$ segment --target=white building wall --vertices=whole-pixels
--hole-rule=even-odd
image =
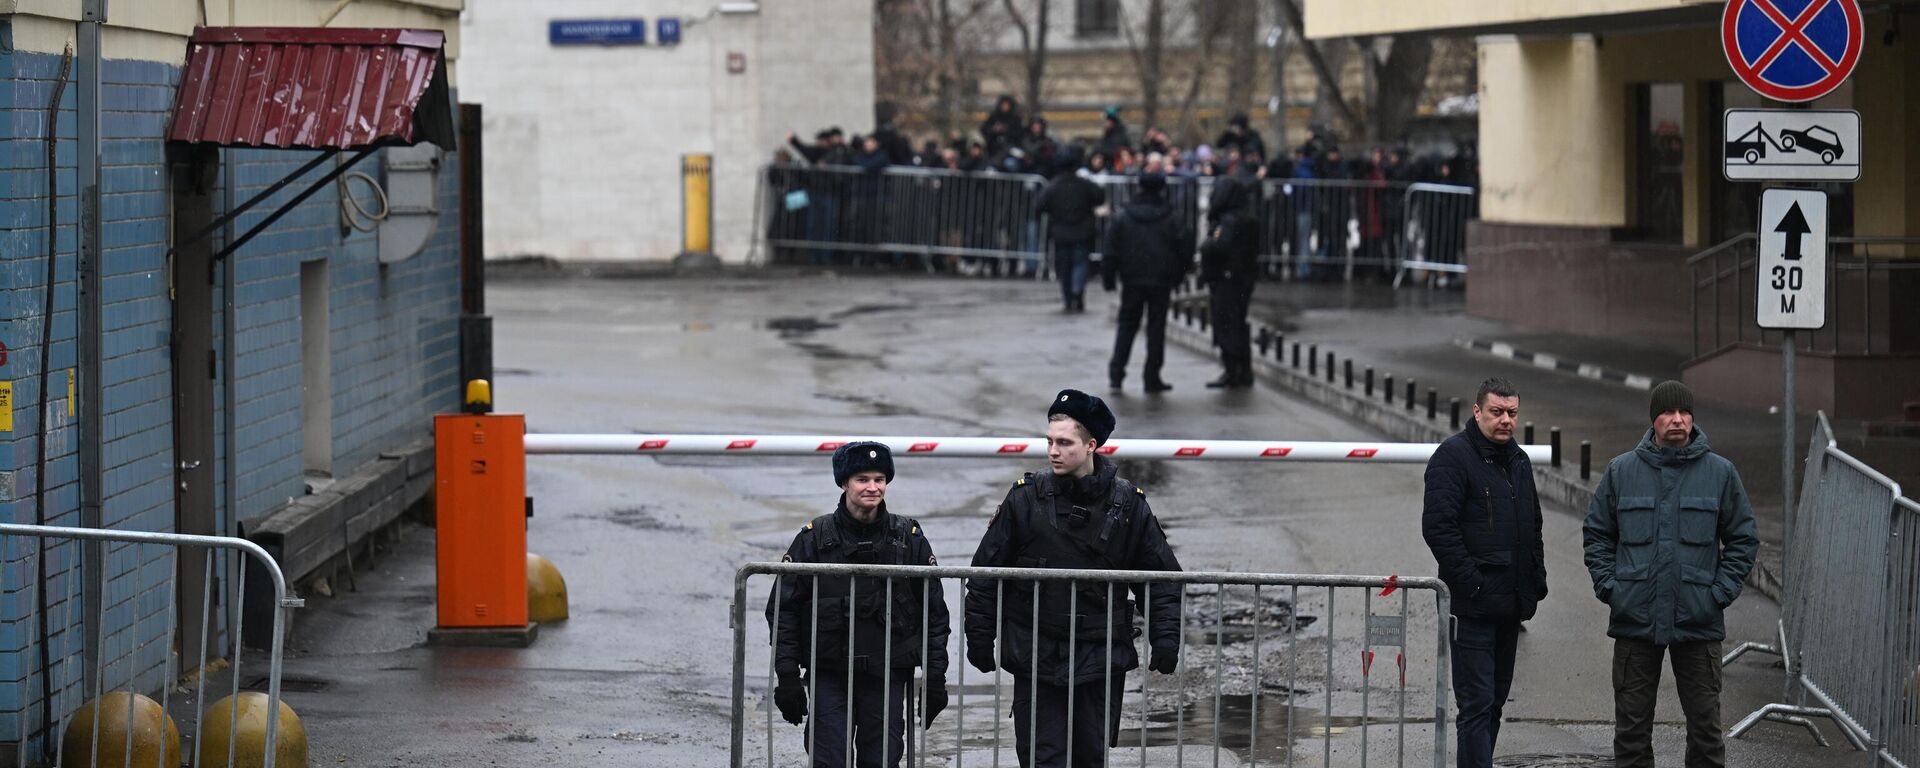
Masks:
[[[790,130],[806,134],[833,123],[855,132],[872,127],[873,63],[871,3],[864,0],[768,0],[754,14],[713,14],[712,0],[471,0],[463,19],[462,100],[484,105],[486,134],[485,183],[488,257],[547,256],[566,261],[648,261],[670,259],[680,251],[682,231],[680,160],[687,153],[714,154],[714,250],[726,262],[745,262],[752,240],[756,173]],[[552,46],[547,39],[551,19],[637,18],[648,21],[648,43],[643,46]],[[654,22],[663,15],[682,18],[684,28],[679,46],[659,46]],[[745,73],[728,73],[729,53],[745,56]]]

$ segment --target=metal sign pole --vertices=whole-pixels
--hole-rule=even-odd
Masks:
[[[1782,549],[1782,584],[1787,583],[1792,565],[1791,543],[1794,526],[1795,500],[1795,478],[1796,348],[1796,330],[1786,329],[1782,348],[1783,374],[1782,511],[1783,516]]]

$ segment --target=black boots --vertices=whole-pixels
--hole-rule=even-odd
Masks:
[[[1250,360],[1244,359],[1225,359],[1224,364],[1224,370],[1221,376],[1213,381],[1207,382],[1206,387],[1215,389],[1252,387],[1255,382]]]

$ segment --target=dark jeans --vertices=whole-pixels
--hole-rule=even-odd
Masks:
[[[1055,242],[1054,273],[1060,284],[1063,302],[1071,307],[1084,293],[1087,277],[1090,246],[1086,243]]]
[[[1455,617],[1451,648],[1457,710],[1457,765],[1461,768],[1491,768],[1503,711],[1513,680],[1520,623],[1516,620],[1495,620]]]
[[[1209,287],[1209,300],[1214,342],[1221,351],[1222,360],[1232,366],[1249,364],[1251,357],[1250,329],[1247,319],[1253,287],[1252,279],[1238,280],[1214,280]]]
[[[1685,764],[1687,768],[1723,768],[1726,764],[1719,698],[1722,686],[1721,643],[1717,641],[1699,641],[1662,646],[1635,640],[1615,639],[1612,675],[1615,694],[1616,726],[1614,748],[1616,768],[1653,768],[1654,756],[1651,738],[1663,656],[1671,658],[1678,695],[1687,725]]]
[[[852,696],[848,695],[846,671],[842,670],[822,670],[815,683],[812,717],[808,725],[813,742],[812,761],[813,768],[893,768],[900,764],[905,747],[905,693],[912,679],[911,670],[896,670],[891,679],[892,690],[885,695],[887,753],[884,762],[881,755],[883,692],[886,688],[880,676],[858,673],[854,674]],[[850,711],[853,719],[851,746],[855,751],[855,762],[849,762],[847,724]]]
[[[1170,302],[1171,288],[1164,286],[1141,286],[1123,285],[1121,291],[1121,304],[1118,315],[1115,344],[1109,367],[1109,381],[1117,386],[1124,379],[1133,344],[1144,314],[1146,327],[1146,356],[1143,372],[1144,381],[1149,384],[1161,383],[1160,374],[1164,359],[1165,325]]]
[[[1114,674],[1109,687],[1101,682],[1085,682],[1071,687],[1032,682],[1025,675],[1014,675],[1015,689],[1012,713],[1019,764],[1024,768],[1097,768],[1103,765],[1106,750],[1118,727],[1125,674]],[[1034,739],[1029,735],[1030,717],[1036,721]],[[1068,716],[1069,699],[1073,709],[1070,723]],[[1038,716],[1031,714],[1037,700]]]

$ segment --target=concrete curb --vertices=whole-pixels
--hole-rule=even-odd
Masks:
[[[1320,377],[1310,376],[1304,368],[1297,370],[1281,359],[1286,346],[1276,345],[1263,357],[1256,342],[1254,359],[1257,379],[1268,387],[1293,394],[1372,427],[1392,438],[1407,442],[1438,443],[1457,432],[1448,426],[1444,410],[1433,421],[1423,417],[1419,408],[1409,411],[1401,401],[1388,406],[1383,400],[1364,397],[1358,380],[1351,391],[1324,370]],[[1544,501],[1557,503],[1580,514],[1590,505],[1597,480],[1581,481],[1576,466],[1570,470],[1537,464],[1535,474],[1537,489]],[[1180,306],[1201,298],[1201,310],[1194,315],[1204,316],[1204,294],[1187,293],[1175,296],[1173,317],[1169,319],[1167,334],[1170,341],[1211,358],[1216,355],[1204,321],[1187,322]],[[1747,581],[1748,585],[1776,602],[1780,601],[1780,582],[1766,558],[1759,558]],[[1254,320],[1251,331],[1256,341],[1263,335],[1278,340],[1283,334],[1266,324]],[[1332,350],[1319,349],[1322,364]]]
[[[1454,344],[1464,349],[1535,366],[1540,368],[1569,374],[1592,380],[1616,384],[1641,391],[1649,391],[1659,378],[1642,374],[1630,373],[1595,364],[1562,360],[1549,354],[1518,349],[1507,343],[1473,338],[1454,338]]]

